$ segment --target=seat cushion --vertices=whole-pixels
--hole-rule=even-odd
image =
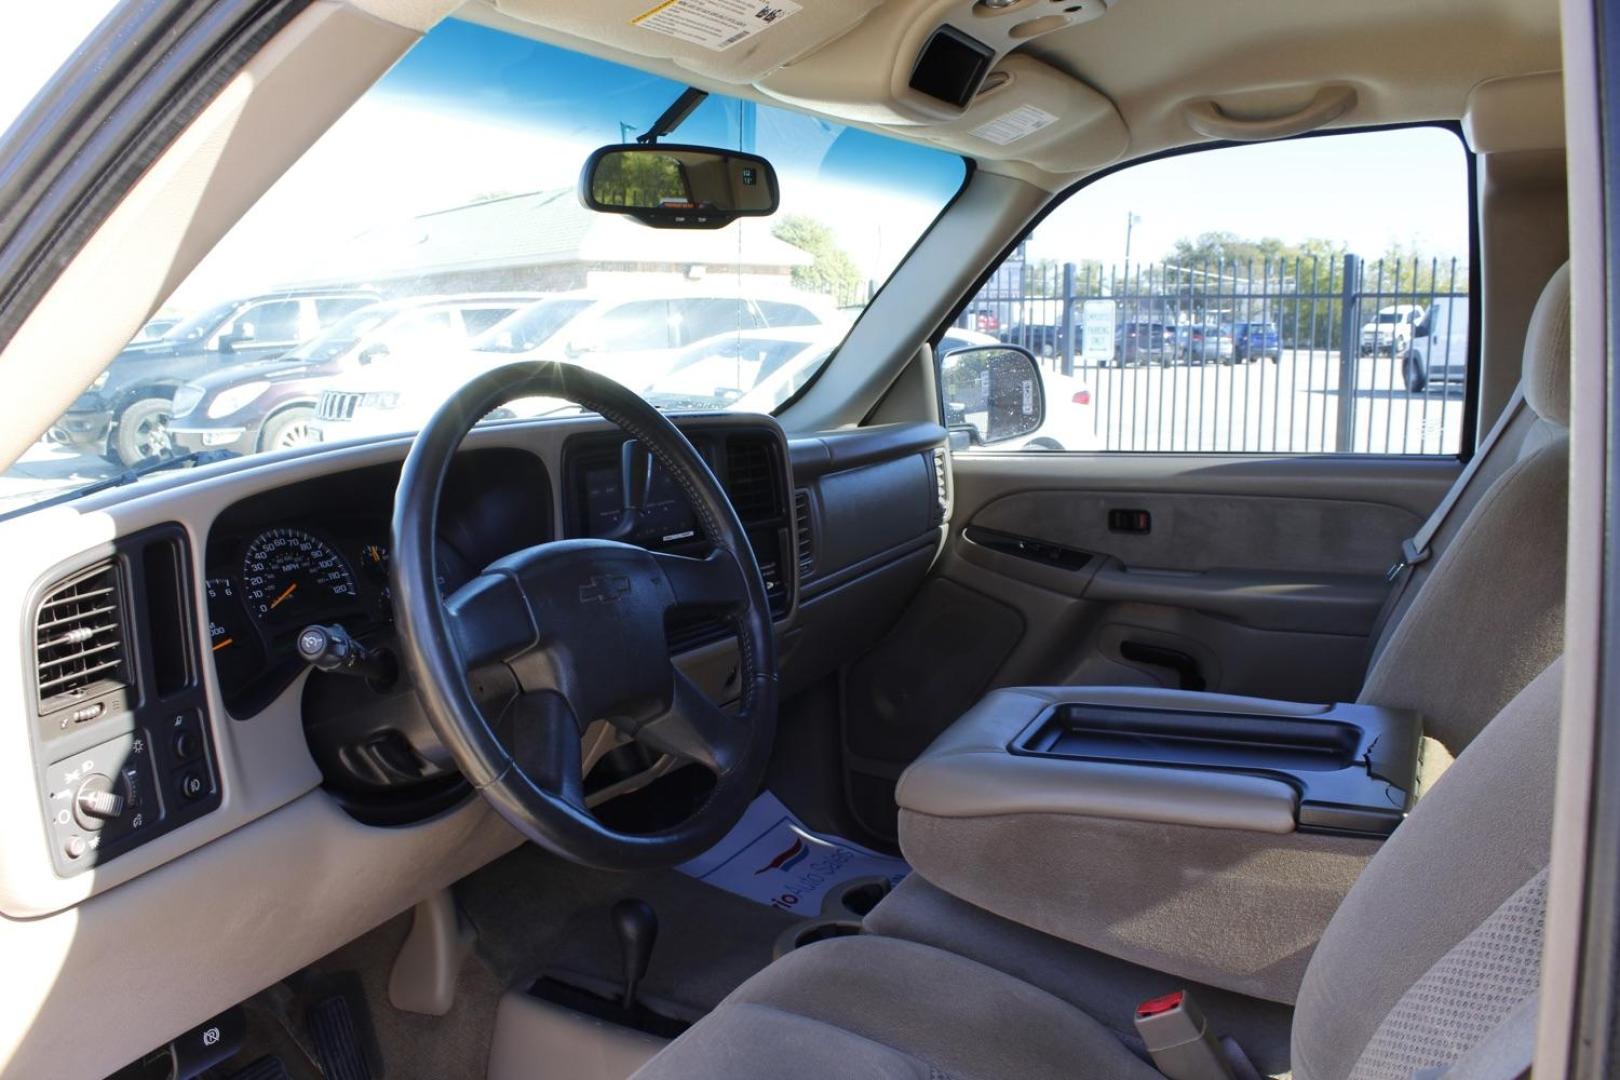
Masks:
[[[984,965],[929,946],[871,935],[828,940],[796,950],[744,983],[717,1008],[635,1074],[634,1080],[752,1078],[767,1075],[784,1080],[836,1077],[918,1080],[995,1080],[1018,1078],[1150,1080],[1160,1076],[1093,1019],[1052,995]]]

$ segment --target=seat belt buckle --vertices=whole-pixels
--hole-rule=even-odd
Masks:
[[[1142,1002],[1135,1011],[1134,1024],[1148,1051],[1156,1068],[1171,1080],[1235,1080],[1235,1075],[1206,1019],[1188,992],[1180,990]]]

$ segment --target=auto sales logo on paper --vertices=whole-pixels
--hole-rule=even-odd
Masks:
[[[789,871],[809,856],[809,849],[802,838],[795,838],[794,842],[755,872],[756,876],[771,870]]]
[[[755,14],[755,18],[760,21],[768,24],[773,22],[780,18],[785,14],[785,10],[781,7],[775,7],[770,5],[766,5],[759,8]]]
[[[793,841],[753,872],[755,877],[774,872],[784,875],[786,880],[767,901],[771,906],[790,911],[805,906],[815,909],[814,899],[830,884],[838,879],[839,871],[856,857],[856,852],[797,835]]]

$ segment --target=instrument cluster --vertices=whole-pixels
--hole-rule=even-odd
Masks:
[[[362,519],[337,525],[293,523],[211,543],[206,586],[210,647],[224,698],[234,712],[266,694],[273,695],[302,669],[293,643],[298,631],[314,623],[340,623],[355,637],[386,635],[392,624],[386,521]],[[438,557],[439,586],[449,591],[472,576],[452,549],[441,542]]]

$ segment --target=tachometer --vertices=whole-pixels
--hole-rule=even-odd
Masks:
[[[355,605],[358,597],[354,574],[345,560],[329,543],[301,530],[282,528],[263,532],[250,543],[244,556],[242,579],[245,604],[252,615],[265,623],[305,622]]]

